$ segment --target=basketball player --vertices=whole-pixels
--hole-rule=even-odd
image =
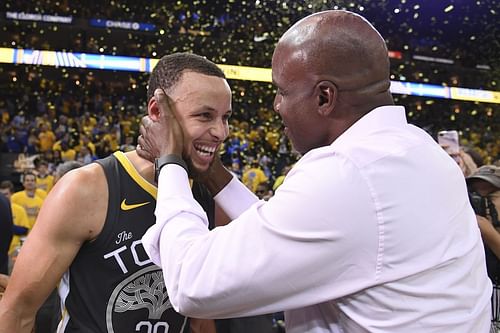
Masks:
[[[36,311],[59,281],[59,293],[63,310],[58,332],[159,332],[178,333],[186,331],[190,327],[192,332],[216,332],[213,321],[189,320],[172,309],[165,287],[161,269],[152,263],[143,249],[141,238],[145,232],[155,221],[154,213],[156,194],[154,167],[152,163],[140,157],[133,151],[127,153],[117,152],[106,158],[67,173],[50,192],[41,210],[36,224],[29,236],[16,262],[10,282],[0,303],[0,332],[31,332]],[[231,113],[231,92],[223,73],[215,64],[199,56],[188,54],[173,54],[162,58],[151,75],[148,87],[148,113],[152,119],[158,119],[160,110],[153,92],[160,87],[172,97],[179,112],[183,114],[186,133],[184,159],[188,162],[190,170],[203,171],[208,169],[217,150],[228,134],[228,119]],[[213,201],[204,200],[212,197],[199,185],[194,183],[191,190],[210,217],[214,212]]]

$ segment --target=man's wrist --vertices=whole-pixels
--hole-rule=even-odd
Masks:
[[[204,184],[212,195],[213,196],[217,195],[228,183],[232,180],[233,176],[222,164],[223,163],[219,163],[214,166],[214,170],[210,175],[205,181]]]
[[[168,164],[176,164],[184,168],[186,172],[188,172],[188,168],[187,163],[183,160],[181,156],[176,154],[167,154],[155,159],[154,165],[155,171],[155,182],[158,183],[158,178],[162,167]]]

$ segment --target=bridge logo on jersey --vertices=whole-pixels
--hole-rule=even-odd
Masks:
[[[187,318],[175,312],[169,300],[163,279],[163,274],[161,269],[155,265],[151,265],[136,272],[117,285],[110,297],[106,311],[106,324],[108,333],[134,332],[153,333],[178,333],[182,332],[186,324]]]

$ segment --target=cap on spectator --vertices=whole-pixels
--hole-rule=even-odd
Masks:
[[[490,183],[498,188],[500,188],[500,167],[499,167],[492,165],[486,165],[477,169],[472,175],[467,178],[468,181],[474,179],[479,179],[484,180]]]

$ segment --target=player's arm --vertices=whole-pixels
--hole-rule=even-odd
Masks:
[[[191,333],[216,333],[216,329],[214,320],[202,319],[190,318],[190,325]]]
[[[62,275],[66,271],[84,242],[93,239],[101,231],[107,208],[107,185],[103,170],[99,165],[93,164],[68,173],[60,180],[45,200],[34,227],[30,233],[16,261],[13,272],[3,298],[0,303],[0,332],[31,332],[36,312],[56,285]]]

